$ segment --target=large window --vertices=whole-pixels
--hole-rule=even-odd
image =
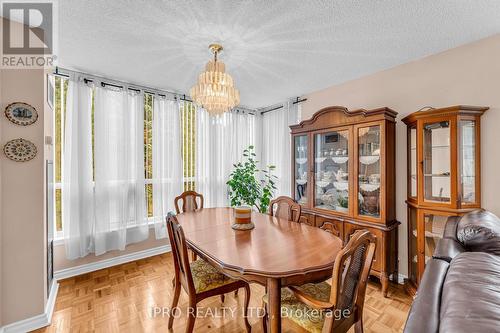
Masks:
[[[183,172],[184,182],[184,190],[195,190],[195,157],[195,144],[196,136],[195,138],[196,118],[196,109],[192,103],[188,102],[181,103],[181,124],[183,136],[182,139]]]
[[[63,238],[62,210],[65,208],[62,205],[62,188],[61,183],[63,170],[62,165],[64,146],[65,114],[68,89],[68,79],[56,75],[55,81],[54,128],[55,145],[54,150],[55,172],[55,222],[56,238]],[[196,109],[192,103],[188,102],[183,102],[180,106],[181,115],[182,145],[182,155],[184,168],[183,172],[184,182],[184,190],[195,190],[194,176],[195,172],[195,147]],[[145,188],[148,218],[153,216],[153,116],[154,96],[147,93],[144,96],[144,158],[145,180]],[[94,93],[92,93],[92,123],[94,118]],[[92,124],[92,149],[94,152],[94,127]]]
[[[147,209],[148,217],[153,216],[153,186],[152,182],[153,174],[153,163],[152,165],[153,157],[152,149],[153,143],[153,130],[152,126],[153,120],[153,96],[149,94],[145,94],[144,99],[144,154],[145,180]]]
[[[55,229],[59,237],[62,230],[62,191],[61,187],[62,167],[62,155],[63,147],[65,110],[68,84],[68,80],[55,76],[55,82],[56,90],[55,88],[54,123],[55,149],[54,148],[55,174],[55,222],[56,224]]]

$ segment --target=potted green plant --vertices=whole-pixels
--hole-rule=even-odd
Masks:
[[[256,208],[259,212],[263,213],[267,212],[270,201],[276,189],[275,182],[277,177],[271,173],[276,168],[270,164],[266,169],[259,169],[253,144],[243,151],[243,157],[242,161],[234,165],[234,169],[230,175],[227,184],[229,187],[229,195],[232,207],[244,205]]]

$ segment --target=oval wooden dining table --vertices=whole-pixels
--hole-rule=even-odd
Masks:
[[[198,211],[179,214],[177,218],[183,229],[190,248],[225,274],[233,278],[265,285],[268,293],[269,332],[281,332],[281,287],[323,280],[331,277],[333,265],[337,254],[342,249],[342,240],[332,234],[318,228],[256,212],[252,212],[252,221],[255,225],[254,229],[247,231],[238,231],[231,228],[234,218],[232,208],[205,208]]]

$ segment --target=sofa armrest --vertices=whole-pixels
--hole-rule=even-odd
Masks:
[[[419,333],[424,332],[428,333],[439,332],[440,309],[441,297],[443,284],[449,267],[449,263],[443,260],[437,259],[431,259],[426,266],[424,274],[417,291],[417,295],[413,303],[404,328],[404,333]]]
[[[449,238],[443,238],[438,240],[433,256],[433,258],[447,261],[449,263],[456,256],[461,253],[466,251],[464,247],[457,241],[453,239]]]

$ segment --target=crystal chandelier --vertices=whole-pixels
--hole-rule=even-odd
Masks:
[[[224,63],[218,60],[217,56],[223,49],[222,45],[216,44],[210,44],[209,49],[214,53],[214,59],[208,62],[204,71],[199,75],[198,82],[190,89],[190,95],[195,103],[200,105],[208,111],[212,115],[219,115],[230,110],[239,104],[240,100],[239,91],[234,87],[232,77],[227,73],[225,73],[225,67]]]

